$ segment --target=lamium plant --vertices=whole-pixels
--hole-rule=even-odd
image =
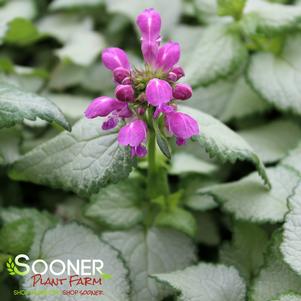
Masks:
[[[0,5],[1,30],[0,65],[0,301],[97,301],[301,301],[301,121],[301,0],[50,0],[1,0]]]
[[[111,71],[115,85],[115,98],[107,96],[101,96],[93,100],[85,112],[86,118],[107,117],[102,124],[102,130],[109,130],[116,127],[121,122],[126,123],[119,129],[118,144],[131,147],[131,157],[145,157],[148,153],[149,184],[149,191],[152,191],[151,197],[156,197],[156,185],[162,185],[154,179],[157,170],[161,173],[160,178],[165,178],[161,175],[165,170],[157,168],[155,159],[156,145],[156,136],[158,145],[162,152],[170,159],[170,147],[167,140],[167,136],[176,136],[176,145],[183,145],[189,139],[199,134],[199,124],[190,115],[177,111],[177,101],[187,101],[192,95],[192,88],[187,84],[177,82],[185,75],[183,69],[178,64],[180,57],[180,44],[171,41],[161,46],[161,18],[160,13],[151,8],[145,10],[138,16],[136,21],[141,33],[141,49],[145,64],[140,69],[130,65],[127,55],[121,48],[105,48],[102,53],[102,61],[105,67]]]

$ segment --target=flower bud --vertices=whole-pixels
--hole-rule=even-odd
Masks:
[[[183,68],[179,66],[175,66],[177,67],[173,67],[171,70],[171,72],[176,74],[177,76],[177,80],[178,80],[184,76],[185,74]]]
[[[102,117],[109,115],[113,111],[122,109],[126,104],[114,98],[111,98],[106,96],[102,96],[93,100],[86,110],[84,115],[88,118],[93,118],[101,116]]]
[[[178,78],[177,77],[176,73],[172,72],[169,72],[168,75],[167,79],[171,81],[176,82]]]
[[[103,50],[102,55],[102,61],[106,68],[112,71],[117,68],[122,67],[126,69],[130,69],[130,66],[127,55],[122,49],[113,47],[111,48],[107,48]]]
[[[171,42],[169,42],[160,48],[159,48],[156,60],[156,64],[155,64],[157,68],[161,68],[163,71],[167,71],[173,67],[179,61],[180,57],[180,48],[179,43]]]
[[[115,90],[115,95],[118,100],[125,102],[130,102],[134,101],[134,92],[135,94],[133,87],[130,85],[118,85]]]
[[[123,85],[130,85],[132,82],[131,78],[129,77],[125,77],[122,82]]]
[[[122,83],[124,79],[130,75],[130,74],[129,70],[122,67],[119,67],[113,70],[113,74],[114,80],[118,83]]]
[[[182,100],[186,100],[190,98],[192,95],[192,89],[188,84],[180,83],[176,85],[173,91],[173,97],[176,99]]]
[[[168,82],[155,78],[151,80],[150,80],[146,88],[146,99],[148,103],[154,106],[158,106],[165,103],[169,102],[172,98],[172,89]]]

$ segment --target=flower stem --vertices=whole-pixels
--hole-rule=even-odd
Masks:
[[[149,111],[149,116],[148,120],[149,122],[148,145],[148,182],[147,189],[150,200],[154,199],[160,196],[169,196],[169,186],[168,181],[167,172],[165,167],[161,166],[160,162],[156,153],[156,134],[153,123],[153,115],[151,111]]]

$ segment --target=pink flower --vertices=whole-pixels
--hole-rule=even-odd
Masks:
[[[138,119],[131,122],[126,125],[120,129],[118,136],[118,140],[119,144],[126,146],[130,145],[131,149],[131,152],[132,156],[138,155],[136,156],[141,157],[142,157],[146,155],[146,148],[141,144],[146,140],[147,134],[147,126],[145,122],[141,120]]]
[[[178,83],[174,88],[173,93],[173,97],[176,99],[182,100],[186,100],[190,98],[191,98],[192,94],[192,89],[190,85],[182,83]]]
[[[118,100],[125,102],[130,102],[134,101],[135,92],[134,91],[133,87],[130,85],[118,85],[115,90],[115,95]]]
[[[177,140],[177,144],[180,145],[185,144],[187,139],[199,134],[199,126],[197,121],[188,115],[184,113],[178,112],[172,112],[165,115],[165,123],[166,127],[170,133],[176,136]]]
[[[199,133],[198,123],[187,114],[177,112],[176,100],[188,100],[192,95],[192,88],[187,84],[176,82],[184,76],[184,70],[177,64],[180,58],[180,45],[175,42],[169,42],[160,47],[161,18],[159,13],[153,9],[145,9],[137,18],[137,24],[141,32],[141,48],[145,63],[142,68],[131,67],[126,53],[121,49],[115,47],[103,49],[102,60],[106,68],[112,71],[115,85],[115,98],[103,96],[94,99],[85,112],[86,118],[107,117],[102,125],[102,130],[109,130],[116,127],[121,119],[126,124],[119,130],[118,139],[119,145],[130,146],[132,156],[144,157],[148,151],[144,145],[147,138],[148,126],[152,132],[161,128],[161,116],[165,121],[165,125],[168,131],[177,137],[177,144],[184,144],[186,140]],[[161,135],[167,135],[163,131]],[[152,122],[148,119],[153,118]]]
[[[162,104],[167,103],[172,99],[172,89],[168,82],[155,78],[151,80],[150,80],[146,88],[146,98],[148,103],[154,106],[158,106]]]
[[[130,67],[130,66],[127,55],[122,49],[118,48],[107,48],[103,50],[102,55],[102,61],[106,68],[112,71],[117,68],[121,67],[127,69],[131,68]]]
[[[142,34],[141,43],[141,48],[144,58],[146,62],[152,65],[155,61],[157,54],[160,41],[161,18],[159,13],[154,10],[155,9],[150,8],[143,11],[137,18],[136,22]]]
[[[111,98],[106,96],[102,96],[93,100],[91,104],[88,107],[85,112],[85,116],[88,118],[103,117],[108,115],[114,111],[123,109],[126,105],[126,103],[124,103],[114,98]]]
[[[177,64],[180,58],[180,46],[178,43],[172,42],[168,42],[163,46],[159,49],[156,60],[156,66],[157,68],[161,68],[163,71],[167,71],[172,68],[175,64]]]

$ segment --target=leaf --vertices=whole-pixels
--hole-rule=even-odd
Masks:
[[[134,23],[136,20],[137,15],[141,13],[144,9],[149,8],[153,8],[160,12],[162,20],[164,20],[164,26],[162,26],[163,35],[167,33],[174,28],[175,24],[177,24],[181,14],[181,10],[182,6],[181,0],[173,0],[173,2],[169,9],[166,9],[166,3],[161,0],[144,0],[143,2],[140,0],[127,0],[126,2],[123,0],[105,0],[106,6],[109,12],[123,14],[127,16]]]
[[[69,125],[60,110],[49,100],[47,98],[23,91],[15,86],[2,82],[0,82],[0,128],[6,127],[10,127],[18,123],[22,123],[24,119],[34,120],[38,117],[49,122],[54,122],[66,129],[70,129]]]
[[[66,43],[70,38],[74,34],[81,31],[85,32],[93,30],[93,22],[92,18],[79,16],[79,15],[56,14],[54,15],[47,15],[38,21],[37,26],[40,32],[46,35],[50,35],[58,40],[62,43]]]
[[[59,225],[53,229],[47,231],[41,244],[40,258],[43,258],[48,264],[54,259],[62,260],[65,264],[68,259],[74,264],[80,259],[102,260],[104,264],[103,268],[103,272],[112,275],[112,280],[103,281],[101,286],[89,284],[86,286],[75,282],[76,290],[102,290],[104,294],[100,297],[105,301],[110,301],[121,300],[128,301],[129,284],[127,278],[127,272],[117,252],[112,248],[101,240],[90,230],[74,223],[73,224]],[[32,271],[23,278],[22,285],[23,289],[36,290],[40,290],[39,286],[32,288]],[[58,285],[55,289],[64,290],[70,290],[69,281],[65,281],[62,285]],[[75,300],[87,300],[87,295],[78,295]],[[46,299],[50,301],[56,300],[57,296],[48,295]],[[49,269],[42,278],[53,277]],[[69,295],[59,297],[62,301],[71,299]],[[99,296],[90,296],[89,299],[94,300],[99,300]],[[43,289],[49,289],[53,288],[50,284],[46,284]],[[96,274],[90,277],[99,279],[102,275]],[[36,300],[35,295],[30,295],[31,300]],[[68,277],[66,272],[59,277]],[[61,264],[56,267],[61,270]],[[80,274],[79,277],[85,276]],[[36,269],[39,269],[38,264]]]
[[[187,104],[192,107],[219,118],[224,121],[227,121],[235,119],[239,119],[256,114],[261,114],[269,110],[270,106],[267,102],[261,99],[247,84],[244,77],[231,77],[225,80],[220,80],[208,86],[194,89],[193,95]]]
[[[104,38],[96,32],[92,31],[78,31],[77,33],[72,35],[66,44],[61,48],[56,51],[57,56],[62,60],[69,60],[78,65],[85,66],[89,65],[96,59],[100,52],[105,46]]]
[[[211,195],[203,194],[199,194],[195,193],[188,197],[188,198],[185,203],[186,206],[193,210],[200,211],[202,212],[205,211],[216,208],[218,205],[215,201],[213,197]]]
[[[46,212],[41,212],[35,209],[28,209],[30,208],[23,209],[12,207],[1,209],[0,216],[4,224],[8,225],[12,222],[19,223],[19,221],[26,220],[30,219],[32,223],[32,226],[29,232],[32,231],[34,232],[34,236],[29,252],[28,251],[29,256],[36,257],[38,256],[40,249],[40,245],[44,232],[49,228],[53,227],[57,222],[55,218]]]
[[[179,300],[184,301],[196,300],[201,301],[223,301],[227,300],[236,301],[241,301],[245,300],[246,288],[243,281],[236,270],[232,267],[227,267],[223,265],[217,265],[201,263],[196,266],[189,267],[181,271],[177,271],[172,273],[158,274],[153,276],[160,282],[166,283],[181,293]]]
[[[240,131],[239,134],[252,146],[263,162],[269,163],[278,161],[284,157],[291,149],[295,148],[297,143],[301,140],[301,130],[299,126],[294,122],[287,119],[279,119],[270,123],[258,126],[248,129]]]
[[[68,94],[58,94],[50,93],[52,94],[47,94],[47,97],[57,105],[64,114],[66,118],[67,118],[69,122],[73,123],[77,121],[81,118],[82,118],[84,112],[88,106],[90,102],[90,97],[88,96]]]
[[[289,268],[289,267],[283,260],[279,248],[281,241],[281,236],[278,232],[273,238],[272,244],[269,251],[265,256],[265,263],[263,267],[258,275],[255,279],[251,288],[250,295],[250,301],[261,301],[272,300],[282,294],[289,292],[301,293],[301,280],[299,276]]]
[[[214,197],[216,201],[220,202],[226,211],[234,214],[235,218],[238,219],[259,223],[268,222],[274,223],[283,221],[284,217],[288,210],[287,205],[287,198],[291,195],[299,180],[299,176],[293,171],[281,166],[277,167],[267,169],[267,173],[271,181],[272,189],[270,190],[263,186],[257,174],[253,173],[236,182],[222,184],[203,189],[199,192],[202,194],[207,192]]]
[[[191,154],[183,152],[178,152],[173,155],[171,162],[171,168],[169,172],[170,174],[175,175],[179,175],[187,173],[211,174],[218,170],[217,166],[204,160],[198,158]]]
[[[239,160],[244,161],[248,161],[254,164],[259,174],[267,185],[269,185],[269,181],[263,164],[249,144],[240,136],[216,119],[200,111],[187,107],[179,106],[179,110],[190,115],[198,121],[200,130],[200,134],[198,138],[199,143],[204,147],[211,157],[216,157],[223,162],[229,162],[233,163]]]
[[[4,41],[5,43],[17,45],[24,46],[37,42],[41,37],[41,36],[37,29],[33,24],[32,22],[26,19],[20,18],[15,18],[15,19],[9,22],[7,31],[6,32]]]
[[[301,295],[299,295],[292,293],[287,293],[289,294],[284,294],[272,300],[269,301],[301,301]]]
[[[185,66],[186,80],[194,87],[201,85],[206,85],[224,77],[228,76],[238,70],[245,61],[247,56],[247,52],[238,34],[230,30],[229,26],[223,24],[211,26],[202,32],[190,55],[190,59]]]
[[[119,229],[132,227],[143,220],[142,206],[144,201],[143,196],[143,190],[141,187],[141,183],[136,180],[126,180],[128,181],[121,182],[116,185],[114,184],[102,189],[100,189],[98,193],[91,196],[91,201],[88,205],[85,211],[86,216],[95,220],[96,221],[104,223],[112,228]]]
[[[288,263],[293,270],[300,274],[301,274],[301,267],[299,258],[300,254],[301,238],[301,228],[299,223],[301,212],[301,204],[300,200],[301,192],[301,185],[299,184],[292,195],[289,199],[289,206],[290,210],[285,219],[283,237],[283,241],[281,245],[281,251],[284,257],[284,261]]]
[[[0,132],[0,142],[1,140],[0,149],[0,165],[3,164],[10,164],[12,163],[20,156],[19,145],[21,141],[20,132],[15,128],[10,128],[8,129],[1,129]]]
[[[246,2],[248,1],[246,0],[217,0],[218,6],[218,14],[221,16],[232,16],[237,20],[240,18]]]
[[[143,300],[154,301],[160,300],[169,293],[167,290],[157,286],[156,282],[148,277],[150,274],[170,272],[179,269],[183,268],[194,262],[196,258],[194,252],[195,251],[191,240],[184,235],[171,229],[157,228],[153,228],[146,230],[142,228],[134,228],[126,232],[109,232],[103,234],[103,239],[119,250],[126,263],[129,268],[130,272],[129,276],[132,283],[131,301],[139,301]]]
[[[78,8],[83,9],[81,8],[88,7],[93,7],[98,6],[104,3],[104,0],[54,0],[50,5],[50,10],[62,10]]]
[[[301,177],[301,144],[299,143],[297,147],[289,153],[289,155],[282,160],[281,164],[289,168],[295,170]]]
[[[96,192],[102,187],[110,183],[114,183],[127,177],[131,170],[133,161],[130,157],[128,149],[118,145],[116,130],[110,131],[105,131],[101,129],[102,118],[98,118],[93,120],[83,119],[76,123],[71,132],[64,132],[52,139],[42,144],[23,156],[15,162],[9,176],[16,180],[29,181],[37,184],[41,184],[74,192],[83,195],[88,195]]]
[[[234,266],[238,270],[240,274],[245,280],[248,284],[252,280],[254,276],[258,273],[260,268],[263,264],[263,254],[266,249],[268,241],[268,237],[266,233],[263,229],[256,225],[249,223],[241,222],[237,222],[234,227],[234,238],[232,244],[224,244],[220,250],[220,261],[225,264],[229,266]]]
[[[237,81],[234,82],[230,80],[232,84],[231,93],[227,100],[227,104],[220,116],[220,119],[224,121],[229,121],[235,119],[239,119],[256,114],[262,114],[270,110],[270,104],[265,101],[256,93],[250,87],[245,81],[244,77],[240,77]]]
[[[197,230],[197,226],[196,221],[193,215],[188,211],[178,207],[176,208],[169,208],[165,210],[160,211],[155,220],[155,225],[157,226],[166,227],[170,227],[182,232],[193,238],[196,236]]]
[[[270,35],[290,31],[298,27],[299,23],[301,20],[301,9],[297,6],[291,5],[287,5],[275,3],[271,3],[268,1],[256,0],[247,1],[244,11],[245,16],[242,20],[242,24],[245,29],[245,31],[254,34],[262,34]]]
[[[255,90],[267,101],[280,110],[285,111],[291,111],[297,114],[301,114],[301,92],[300,88],[301,80],[300,56],[301,44],[301,35],[293,35],[288,38],[280,55],[276,55],[266,52],[259,52],[252,56],[247,72],[247,76],[249,81]]]
[[[2,25],[16,18],[20,18],[33,19],[36,14],[36,10],[33,1],[29,0],[10,0],[6,2],[4,6],[1,6],[0,12],[0,16],[1,24]]]
[[[33,237],[34,235],[32,227],[33,226],[32,221],[28,218],[24,218],[16,221],[9,222],[0,229],[0,238],[1,244],[0,249],[4,252],[15,255],[22,253],[26,253],[28,252],[33,241]]]

